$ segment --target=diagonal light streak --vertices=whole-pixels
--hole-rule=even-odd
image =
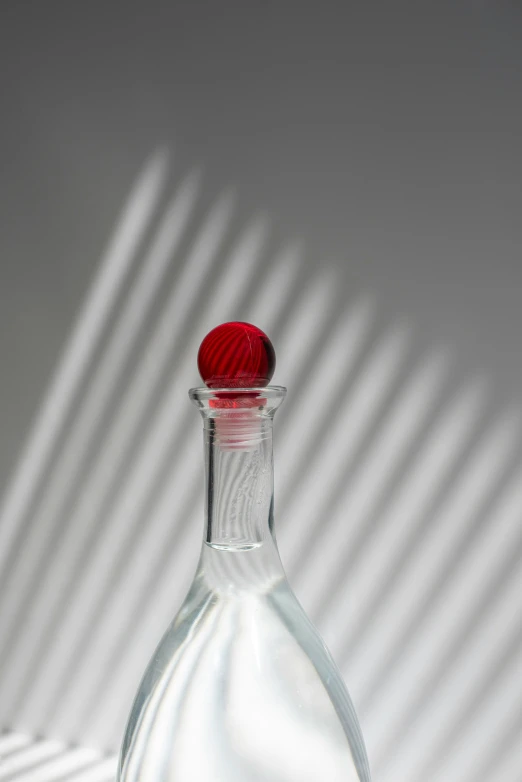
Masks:
[[[251,322],[258,325],[266,333],[272,333],[277,321],[284,309],[297,282],[302,254],[300,243],[295,242],[279,252],[264,274],[262,283],[248,312],[248,317]]]
[[[202,484],[202,476],[187,467],[186,471],[174,470],[170,473],[156,504],[147,520],[147,532],[140,539],[140,545],[134,548],[124,570],[97,618],[97,626],[80,671],[75,675],[76,689],[82,696],[81,707],[76,710],[75,717],[78,732],[92,729],[92,723],[105,722],[106,714],[115,711],[122,720],[131,703],[121,706],[117,693],[134,689],[155,643],[161,638],[188,588],[194,573],[197,555],[200,547],[200,535],[193,532],[201,528],[201,515],[194,512]],[[184,458],[193,468],[201,458],[201,444],[198,440],[184,449]],[[60,701],[58,713],[50,725],[59,726],[67,713],[67,706]],[[122,724],[115,716],[113,724]],[[141,617],[139,624],[134,620],[137,615]],[[143,568],[143,561],[147,561],[147,568]]]
[[[57,598],[64,595],[63,588],[71,573],[77,567],[75,557],[84,547],[109,492],[113,487],[132,441],[136,426],[146,412],[153,393],[167,366],[172,345],[177,331],[183,323],[190,306],[190,298],[199,288],[207,270],[211,265],[230,218],[230,199],[226,196],[216,204],[202,229],[185,265],[182,275],[163,310],[162,315],[136,368],[104,443],[104,449],[84,483],[67,527],[62,534],[55,519],[49,519],[49,527],[38,530],[40,537],[34,534],[28,542],[28,553],[12,587],[14,592],[8,606],[9,614],[4,620],[6,633],[11,633],[24,600],[29,602],[29,610],[19,635],[13,638],[10,648],[10,658],[17,661],[12,667],[4,661],[5,669],[12,673],[4,689],[4,704],[8,703],[26,678],[29,661],[35,657],[36,638],[44,634],[49,621],[49,614]],[[36,557],[42,557],[42,544],[48,549],[44,582],[34,597],[34,562]],[[49,567],[49,558],[55,562],[54,567]]]
[[[521,551],[520,519],[522,515],[522,476],[520,470],[489,513],[488,522],[466,550],[457,572],[444,584],[436,605],[425,618],[413,641],[413,649],[409,651],[409,660],[416,687],[404,690],[401,700],[401,710],[408,716],[401,722],[399,712],[396,724],[387,736],[383,753],[397,754],[396,736],[404,736],[411,725],[415,731],[420,730],[431,753],[435,752],[438,744],[441,748],[448,743],[444,736],[454,736],[451,720],[461,685],[461,671],[472,663],[480,642],[480,631],[489,633],[488,616],[494,616],[506,601],[502,581],[510,578],[514,552]],[[399,765],[405,774],[408,750],[415,746],[417,758],[422,742],[406,743],[402,750],[403,760]],[[417,768],[411,779],[433,776],[430,770]],[[474,631],[468,624],[476,617]],[[428,713],[418,715],[422,705]]]
[[[321,525],[323,537],[328,534],[326,526],[330,520],[321,518],[321,508],[339,485],[343,485],[344,477],[378,411],[385,402],[391,387],[397,378],[409,344],[409,330],[401,325],[397,325],[381,338],[368,357],[348,396],[332,418],[329,435],[312,455],[307,469],[308,479],[294,496],[287,510],[287,526],[283,528],[284,535],[291,535],[293,527],[294,542],[285,563],[292,583],[305,605],[329,574],[324,571],[321,561],[321,547],[311,541],[317,533],[317,525]],[[314,572],[313,589],[306,573]],[[299,527],[299,536],[294,535]],[[330,458],[335,452],[335,459]]]
[[[419,676],[424,682],[423,687],[403,699],[406,705],[404,721],[396,723],[395,732],[402,735],[408,726],[416,721],[423,699],[432,699],[432,694],[440,690],[440,681],[445,671],[451,668],[462,649],[470,630],[502,586],[502,581],[512,565],[513,555],[519,550],[520,522],[522,515],[522,493],[519,473],[507,488],[503,484],[499,500],[489,505],[468,535],[463,535],[442,568],[435,589],[428,593],[430,601],[421,602],[411,620],[408,634],[401,639],[401,645],[388,660],[388,665],[375,679],[369,697],[370,703],[373,692],[378,693],[381,687],[379,682],[388,677],[388,671],[393,669],[395,661],[406,654],[413,654],[420,667]],[[427,675],[425,662],[431,659],[433,663]],[[393,732],[387,742],[393,745]]]
[[[75,772],[71,775],[67,777],[67,782],[115,782],[117,770],[117,758],[113,755],[100,761],[95,765],[79,772]]]
[[[473,770],[463,778],[460,782],[479,782],[482,778],[496,782],[517,782],[519,770],[522,766],[522,749],[520,739],[522,731],[522,692],[520,692],[520,701],[510,717],[502,720],[494,720],[493,739],[485,742],[480,739],[477,743],[480,748],[479,756]],[[515,666],[522,664],[521,656],[512,658],[516,669],[512,675],[513,681],[522,681],[522,671]],[[491,695],[495,697],[499,682],[495,682],[495,687]],[[492,698],[488,698],[486,706],[489,710]],[[507,666],[504,661],[503,667]]]
[[[519,650],[508,663],[503,660],[499,663],[494,662],[491,669],[500,680],[495,682],[490,696],[476,708],[466,724],[466,730],[450,757],[444,758],[442,766],[432,778],[436,782],[442,782],[449,778],[483,780],[482,770],[489,746],[497,743],[514,718],[518,717],[519,725],[522,712],[522,644],[522,628],[519,628],[515,641]],[[483,678],[492,673],[486,669],[483,673]],[[511,779],[514,782],[519,778],[513,773]],[[503,782],[510,782],[510,778],[506,776]],[[519,589],[522,589],[522,580],[519,580]],[[412,776],[411,782],[419,778]],[[483,740],[487,735],[487,741]]]
[[[461,782],[481,782],[484,777],[490,782],[518,782],[520,771],[522,767],[522,744],[520,737],[522,730],[522,704],[512,724],[504,727],[501,743],[501,749],[497,752],[497,746],[493,745],[494,753],[483,763],[479,773],[469,777]],[[506,742],[506,736],[511,740]]]
[[[30,736],[20,733],[14,733],[11,732],[0,735],[0,760],[3,761],[9,755],[16,752],[21,751],[30,744],[32,740]]]
[[[440,565],[449,555],[456,542],[472,525],[477,511],[497,484],[507,463],[512,455],[515,442],[518,435],[517,420],[513,415],[505,415],[483,438],[455,489],[448,497],[436,520],[427,530],[414,559],[402,570],[400,580],[385,602],[381,615],[380,656],[384,665],[392,647],[402,636],[410,615],[436,580]],[[432,648],[435,642],[432,634],[416,636],[416,644],[401,656],[399,665],[388,671],[386,682],[379,692],[379,698],[372,700],[364,713],[370,718],[379,710],[379,719],[374,719],[375,727],[372,736],[375,746],[382,747],[394,726],[400,723],[408,702],[404,695],[412,678],[420,682],[426,667],[426,648]],[[375,673],[374,654],[366,656],[360,655],[356,660],[351,673],[358,678],[362,691],[371,689],[371,681]],[[402,706],[383,715],[380,703],[388,698]],[[421,647],[421,640],[428,646]]]
[[[84,770],[92,768],[95,763],[99,761],[100,755],[99,751],[87,748],[65,749],[59,754],[48,759],[40,760],[35,763],[31,767],[10,776],[9,780],[16,778],[16,782],[58,782]]]
[[[426,705],[422,715],[402,738],[400,746],[394,748],[385,764],[386,771],[385,778],[393,779],[393,773],[399,770],[407,782],[414,782],[426,767],[426,754],[434,759],[438,769],[429,768],[429,778],[440,780],[449,778],[462,779],[461,775],[450,774],[446,775],[447,767],[457,763],[461,752],[453,747],[446,754],[444,737],[453,735],[460,714],[469,711],[468,704],[481,700],[481,691],[490,675],[499,675],[508,679],[507,687],[494,686],[493,697],[494,707],[485,710],[488,719],[494,722],[503,720],[506,713],[511,719],[514,707],[521,704],[520,692],[513,687],[514,677],[509,668],[520,670],[521,658],[520,650],[521,628],[513,621],[516,610],[514,601],[522,588],[522,574],[513,570],[508,575],[508,583],[483,617],[481,622],[467,640],[467,647],[448,669],[441,687]],[[472,716],[466,716],[466,732],[476,740],[477,735],[472,729],[475,716],[481,712],[474,707]],[[510,646],[519,649],[507,667],[502,660]],[[477,747],[472,751],[473,739],[466,744],[466,754],[476,755]],[[376,752],[377,765],[382,767],[383,756]],[[462,747],[464,743],[461,736],[457,746]],[[492,724],[486,734],[490,735],[493,729]]]
[[[289,490],[292,486],[295,494],[300,481],[304,482],[307,472],[303,467],[303,463],[322,434],[325,424],[322,416],[310,414],[318,404],[330,414],[336,396],[340,388],[350,374],[364,346],[375,318],[375,303],[368,297],[362,297],[351,305],[343,314],[329,336],[324,350],[314,356],[311,377],[306,387],[293,401],[290,412],[286,416],[281,432],[290,431],[292,435],[282,439],[278,454],[278,472],[281,481],[287,488],[278,503],[278,515],[283,519],[286,514],[286,506],[289,500]],[[297,335],[302,343],[302,329],[297,329]],[[322,312],[323,308],[317,307],[318,312]],[[329,379],[325,388],[325,378]]]
[[[364,643],[361,653],[367,660],[371,653],[371,644],[367,643],[364,631],[371,631],[366,619],[371,616],[375,634],[380,634],[380,623],[378,618],[382,603],[390,588],[391,576],[396,573],[403,551],[413,537],[444,482],[451,473],[465,446],[474,432],[484,407],[485,391],[483,384],[477,381],[471,384],[462,391],[441,415],[432,432],[423,445],[413,467],[399,488],[387,512],[381,520],[375,533],[372,547],[362,554],[354,564],[350,576],[352,583],[356,584],[357,598],[350,604],[351,624],[355,631],[349,636],[339,626],[338,635],[340,645],[350,644],[352,657],[351,661],[353,665],[360,644]]]
[[[330,307],[335,297],[337,281],[337,277],[331,270],[327,270],[324,274],[308,283],[301,293],[291,313],[285,312],[285,327],[278,339],[278,360],[277,371],[280,378],[300,373],[310,358],[310,342],[303,339],[303,333],[309,330],[311,334],[320,333],[328,319]]]
[[[358,532],[367,525],[367,520],[392,480],[403,456],[417,439],[422,426],[440,396],[442,386],[447,377],[448,361],[446,353],[438,352],[425,360],[405,385],[381,426],[369,453],[359,464],[345,492],[339,495],[338,506],[330,511],[333,517],[328,534],[321,544],[322,570],[329,575],[322,591],[316,588],[313,597],[309,603],[309,608],[315,616],[321,612],[326,614],[321,626],[324,634],[329,637],[335,637],[339,627],[343,627],[346,620],[346,596],[352,593],[348,583],[354,584],[351,568],[344,575],[343,568]],[[341,573],[340,582],[335,586],[335,573]]]
[[[74,600],[70,597],[60,614],[61,634],[55,636],[55,642],[47,656],[59,670],[67,669],[68,665],[77,662],[81,649],[71,655],[69,638],[83,637],[82,628],[90,628],[96,612],[96,607],[105,601],[107,581],[111,578],[115,563],[126,548],[147,501],[151,487],[159,471],[163,467],[170,448],[176,440],[176,427],[185,425],[186,415],[180,410],[178,375],[188,372],[194,356],[194,345],[190,345],[181,364],[173,374],[171,383],[149,427],[146,437],[115,503],[113,511],[99,532],[88,560],[85,564],[80,583],[75,586]],[[250,279],[264,240],[264,226],[256,222],[245,233],[225,275],[212,294],[213,303],[208,310],[227,311],[227,300],[233,306],[240,298]],[[71,571],[74,572],[74,560],[83,554],[77,531],[65,558]],[[24,707],[30,712],[32,699],[41,697],[40,689],[34,685]],[[40,687],[48,690],[49,682],[40,666]],[[74,691],[74,683],[70,683],[67,696]],[[179,457],[182,453],[182,447],[178,452]]]
[[[42,763],[62,753],[65,747],[64,742],[47,740],[49,741],[40,741],[30,746],[23,751],[5,759],[0,768],[0,782],[8,782],[8,780],[18,775],[22,772],[27,769],[33,768],[35,764]]]
[[[126,551],[125,561],[122,561],[122,569],[133,580],[133,573],[128,567],[128,558],[132,558],[134,554],[141,558],[144,542],[148,537],[154,545],[164,540],[169,529],[163,529],[161,533],[154,526],[158,524],[173,526],[172,509],[179,506],[181,494],[195,473],[199,460],[200,443],[191,438],[186,446],[179,438],[179,428],[186,423],[188,401],[183,396],[183,407],[180,406],[178,381],[179,374],[185,376],[190,370],[198,339],[197,335],[192,337],[193,344],[188,345],[181,360],[181,366],[177,368],[164,404],[164,415],[157,428],[159,432],[171,431],[171,440],[176,443],[176,449],[165,484],[169,499],[166,504],[161,493],[155,508],[159,505],[164,509],[159,514],[153,508],[145,528],[137,530]],[[235,308],[239,305],[248,285],[263,242],[264,230],[261,224],[255,224],[245,233],[213,294],[206,314],[211,321],[221,313],[233,314]],[[116,518],[116,529],[121,531],[113,533],[113,548],[115,557],[124,543],[124,529],[129,529],[130,523],[140,505],[140,493],[136,491],[137,481],[144,472],[143,465],[136,468],[136,478],[128,480],[128,490],[122,494],[122,506],[116,509],[108,524],[108,530]],[[145,443],[142,459],[144,464],[150,464],[152,459],[157,457],[158,449],[154,441],[150,439],[150,450]],[[100,590],[100,597],[104,598],[98,610],[105,612],[106,596]],[[95,561],[97,578],[100,572],[99,556]],[[106,655],[109,650],[107,643],[100,652]],[[105,554],[108,550],[106,541],[102,547]],[[122,595],[122,591],[114,591],[115,595]],[[172,423],[167,423],[167,418],[172,419]],[[109,555],[106,562],[111,565]],[[141,496],[146,498],[146,490]],[[115,624],[113,617],[109,623]],[[193,458],[187,458],[192,452]],[[92,663],[87,667],[92,670]],[[107,573],[112,571],[108,566]]]
[[[99,366],[76,413],[71,431],[59,454],[42,500],[31,520],[32,534],[26,531],[24,545],[18,556],[22,561],[18,566],[18,579],[20,579],[20,569],[32,570],[37,554],[44,548],[48,534],[63,510],[65,502],[79,480],[84,460],[94,436],[103,421],[103,415],[129,358],[148,311],[157,293],[175,250],[180,241],[195,200],[197,179],[191,175],[181,186],[179,192],[167,209],[150,251],[145,259],[114,330],[109,339]],[[5,600],[12,598],[8,582],[4,589]],[[9,613],[1,615],[9,628]],[[16,571],[16,564],[12,556],[9,566]]]
[[[152,156],[136,183],[122,212],[117,228],[101,261],[98,271],[78,317],[30,432],[27,442],[0,508],[0,574],[9,558],[11,544],[30,505],[38,485],[83,379],[119,292],[132,267],[136,253],[157,207],[166,176],[168,162],[166,153],[162,151]]]

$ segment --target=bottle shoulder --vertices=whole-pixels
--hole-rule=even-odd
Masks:
[[[225,753],[224,767],[226,780],[319,779],[367,782],[364,747],[353,708],[342,679],[322,639],[307,617],[285,579],[281,578],[266,590],[214,589],[200,572],[183,605],[152,658],[134,707],[134,717],[124,755],[137,745],[145,747],[149,762],[154,764],[153,753],[168,745],[170,762],[182,767],[188,760],[184,746],[189,742],[213,743],[216,730],[221,737],[219,755]],[[270,775],[270,758],[276,750],[280,753],[277,769],[288,767],[288,775]],[[249,775],[244,756],[249,757],[253,770],[267,766],[266,776]],[[209,781],[216,779],[205,766],[196,778]],[[129,770],[124,777],[130,782],[142,779]],[[323,768],[320,776],[309,776],[309,768]],[[236,747],[241,747],[241,763]]]

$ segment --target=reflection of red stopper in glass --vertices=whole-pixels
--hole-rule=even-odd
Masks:
[[[275,353],[269,338],[258,328],[245,322],[229,322],[218,326],[208,333],[202,342],[198,354],[198,369],[203,380],[209,388],[241,388],[264,387],[269,384],[275,369]]]

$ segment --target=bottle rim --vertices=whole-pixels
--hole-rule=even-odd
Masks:
[[[287,389],[282,386],[250,387],[232,388],[228,387],[218,388],[210,388],[204,386],[189,389],[189,396],[191,400],[196,401],[221,400],[228,399],[283,399],[286,395]]]

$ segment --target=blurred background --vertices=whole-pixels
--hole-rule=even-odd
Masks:
[[[522,332],[522,5],[516,0],[454,0],[450,2],[134,2],[76,3],[3,0],[0,27],[1,160],[0,311],[0,765],[0,780],[111,780],[126,717],[143,668],[185,594],[196,565],[201,536],[203,479],[201,421],[187,400],[188,387],[199,384],[195,359],[200,340],[217,322],[250,320],[268,332],[279,356],[274,382],[289,387],[288,399],[276,420],[276,520],[281,553],[291,584],[340,664],[361,719],[375,782],[520,782],[522,770],[522,370],[520,336]]]

